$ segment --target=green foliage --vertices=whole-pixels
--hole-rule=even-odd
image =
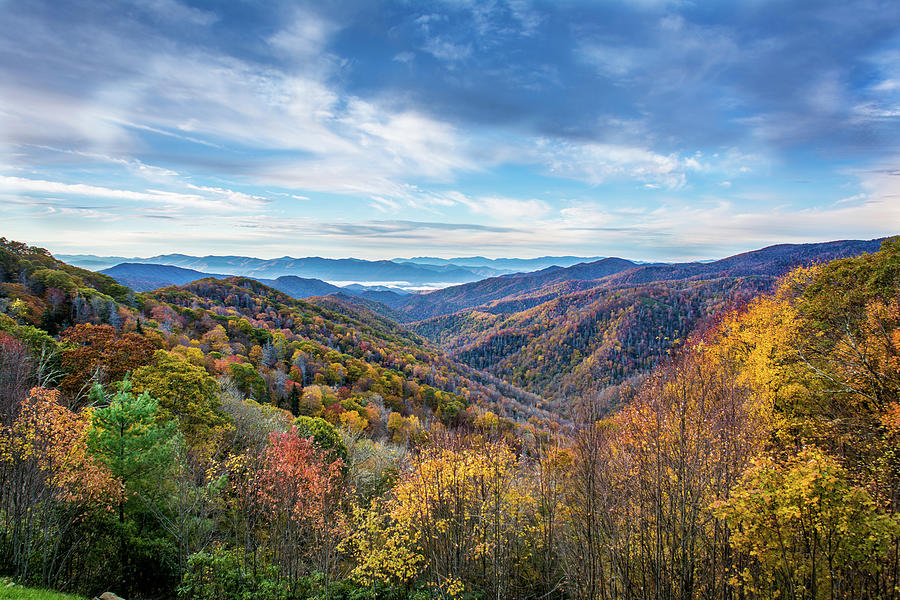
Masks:
[[[288,600],[296,597],[289,582],[282,576],[277,566],[252,564],[242,552],[229,550],[219,546],[208,552],[200,552],[192,555],[188,558],[185,572],[177,591],[179,600],[255,600],[264,598],[268,600]]]
[[[70,294],[76,291],[77,285],[72,276],[67,272],[51,269],[39,269],[31,274],[34,285],[38,286],[38,290],[42,292],[48,288],[56,288],[62,291]]]
[[[0,578],[0,600],[88,600],[81,596],[34,588],[30,588],[19,585],[7,578]]]
[[[44,331],[38,328],[28,325],[18,325],[9,315],[0,314],[0,331],[5,331],[20,341],[27,346],[33,355],[39,356],[43,353],[50,355],[58,355],[58,345],[56,341]]]
[[[101,519],[98,524],[118,541],[118,558],[108,568],[107,573],[123,595],[150,594],[157,595],[170,587],[177,567],[177,551],[174,541],[158,524],[151,508],[172,493],[173,477],[177,471],[176,456],[181,439],[176,422],[161,417],[157,402],[145,392],[137,396],[130,392],[130,382],[126,379],[105,407],[93,409],[86,439],[89,452],[122,482],[125,493],[118,505],[118,520]],[[97,404],[105,402],[102,388],[96,385],[91,394]]]
[[[135,370],[131,379],[136,393],[146,392],[158,400],[162,416],[173,415],[177,417],[186,439],[191,447],[213,441],[228,423],[228,417],[222,412],[218,398],[218,384],[203,368],[192,364],[176,354],[160,350],[155,353],[153,363]]]
[[[349,452],[340,435],[335,427],[322,418],[305,416],[301,415],[294,420],[298,435],[303,438],[312,438],[313,444],[329,456],[329,462],[338,459],[347,464],[349,456]]]
[[[229,367],[231,376],[237,385],[239,390],[246,395],[251,398],[258,401],[265,399],[267,392],[266,382],[253,365],[240,363],[232,363]]]
[[[137,396],[131,394],[131,383],[126,379],[105,407],[95,408],[91,415],[91,424],[87,434],[88,448],[92,455],[109,469],[123,484],[127,491],[151,497],[168,478],[173,466],[173,460],[179,439],[176,423],[170,420],[160,419],[158,404],[146,391]],[[99,404],[106,403],[102,387],[96,385],[92,392],[92,399]]]
[[[833,323],[834,317],[862,318],[866,303],[873,298],[889,298],[897,295],[900,284],[900,237],[896,237],[884,241],[879,252],[833,261],[822,266],[815,274],[815,278],[802,288],[803,310],[804,314],[817,325],[820,331],[826,331]]]
[[[40,324],[42,328],[53,333],[75,323],[84,322],[107,322],[118,326],[120,305],[131,305],[134,298],[131,290],[116,283],[111,277],[70,266],[55,259],[44,249],[0,238],[0,282],[20,282],[16,283],[0,283],[0,312],[8,312],[18,320],[33,325]]]

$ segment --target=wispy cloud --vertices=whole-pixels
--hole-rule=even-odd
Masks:
[[[551,210],[550,206],[544,201],[537,199],[522,199],[499,197],[482,196],[475,198],[469,198],[461,194],[455,194],[453,197],[460,203],[468,207],[473,215],[486,215],[497,222],[516,223],[540,219],[548,214]]]
[[[702,256],[761,243],[876,235],[897,224],[895,180],[882,169],[896,159],[900,136],[900,6],[863,0],[742,4],[738,9],[654,0],[638,3],[535,3],[519,0],[401,3],[388,10],[370,3],[275,3],[251,12],[226,3],[206,11],[176,0],[85,2],[75,10],[39,1],[7,4],[0,25],[0,178],[5,220],[25,240],[49,231],[60,241],[94,243],[97,221],[117,218],[114,236],[122,245],[182,243],[247,243],[263,249],[309,242],[391,256],[391,246],[425,251],[429,247],[530,254],[532,249],[655,257]],[[83,234],[57,231],[76,223]]]
[[[198,26],[207,26],[216,22],[219,18],[214,12],[202,10],[184,4],[175,0],[141,0],[133,3],[137,9],[149,12],[155,17],[167,20],[176,23],[188,23]]]
[[[156,204],[174,208],[197,208],[209,210],[242,211],[257,209],[265,205],[265,198],[225,189],[196,186],[188,184],[187,188],[201,192],[194,194],[152,189],[144,191],[138,191],[83,184],[75,184],[43,180],[4,176],[0,175],[0,190],[9,193],[70,196],[110,199]]]

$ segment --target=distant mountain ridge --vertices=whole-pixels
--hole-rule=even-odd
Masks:
[[[141,292],[172,286],[182,286],[203,279],[225,279],[236,276],[232,274],[221,274],[205,273],[191,269],[166,265],[138,263],[123,263],[98,272],[110,276],[120,284]],[[377,288],[371,289],[365,286],[357,285],[342,287],[333,285],[319,279],[305,278],[289,275],[273,279],[257,278],[253,279],[298,299],[335,294],[340,294],[382,302],[395,303],[401,299],[402,295],[386,289]]]
[[[287,256],[273,259],[233,256],[209,256],[199,257],[176,253],[144,258],[102,257],[91,255],[60,255],[61,260],[65,260],[74,265],[98,271],[123,263],[136,264],[156,264],[180,267],[206,273],[227,273],[246,277],[272,279],[289,275],[335,282],[391,282],[401,287],[445,285],[475,281],[506,272],[486,267],[463,267],[455,265],[422,265],[411,263],[400,263],[387,260],[371,261],[353,258],[331,259],[317,257],[295,258]]]
[[[452,265],[468,267],[484,267],[511,272],[522,272],[538,270],[553,266],[566,267],[581,263],[594,262],[606,257],[546,256],[529,259],[509,258],[500,258],[492,259],[480,256],[458,257],[448,259],[432,257],[394,258],[393,262],[413,263],[421,265],[429,264],[436,265]]]
[[[392,307],[408,315],[411,321],[425,319],[478,307],[493,312],[505,312],[524,309],[566,294],[574,293],[599,286],[610,287],[660,281],[754,276],[777,277],[796,266],[877,251],[883,239],[865,241],[849,240],[808,244],[786,244],[776,245],[709,262],[642,264],[619,258],[608,258],[563,268],[551,267],[531,273],[504,275],[479,281],[457,285],[401,299]],[[499,311],[489,310],[494,304],[504,302],[510,305],[507,310]]]
[[[427,293],[408,296],[400,300],[394,308],[408,315],[410,320],[417,320],[451,313],[481,305],[499,299],[524,293],[528,293],[546,286],[564,281],[581,280],[594,280],[626,270],[638,267],[637,263],[622,258],[605,258],[591,263],[579,264],[564,268],[553,266],[531,273],[524,273],[500,276],[480,281],[446,288]]]
[[[205,273],[191,269],[167,265],[123,262],[112,267],[98,271],[113,278],[119,283],[140,292],[148,291],[172,285],[185,285],[194,281],[206,278],[224,279],[230,276],[229,274],[221,274]]]

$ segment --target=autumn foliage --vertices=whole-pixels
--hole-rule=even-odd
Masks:
[[[109,581],[128,597],[192,600],[421,599],[763,600],[897,600],[900,586],[900,241],[889,239],[877,253],[792,270],[762,295],[752,282],[633,286],[643,297],[598,292],[594,302],[565,320],[566,299],[520,311],[521,328],[487,314],[453,315],[466,361],[515,381],[559,392],[552,402],[514,390],[489,374],[459,364],[408,330],[366,309],[336,299],[321,303],[297,301],[249,279],[207,280],[132,296],[67,269],[39,250],[0,240],[5,270],[24,283],[6,284],[0,328],[0,574],[34,584],[94,594]],[[61,334],[37,327],[46,308]],[[739,308],[726,307],[724,290],[743,300]],[[482,338],[475,319],[492,331]],[[601,394],[587,392],[617,382]]]

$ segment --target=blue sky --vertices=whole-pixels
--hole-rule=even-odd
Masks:
[[[53,252],[148,256],[166,252],[382,258],[421,255],[536,256],[550,254],[603,255],[672,260],[720,257],[774,243],[872,237],[900,233],[900,2],[740,2],[558,2],[504,1],[279,3],[274,1],[190,2],[179,0],[56,2],[0,0],[0,235],[47,247]]]

